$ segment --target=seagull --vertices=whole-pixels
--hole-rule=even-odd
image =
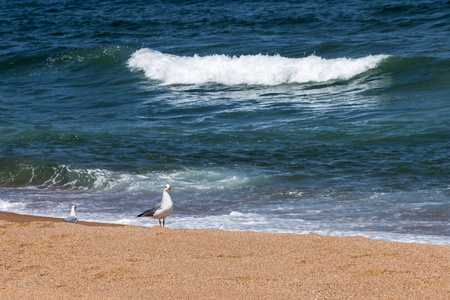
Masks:
[[[76,214],[76,206],[72,206],[70,216],[69,216],[62,221],[64,222],[77,223],[78,221]]]
[[[163,220],[162,222],[162,226],[165,227],[165,218],[171,214],[173,210],[173,203],[170,195],[169,194],[170,189],[171,191],[171,187],[168,183],[164,187],[163,195],[162,197],[162,201],[156,205],[151,209],[144,212],[138,215],[137,217],[151,217],[159,220],[160,227],[161,225],[161,219]]]

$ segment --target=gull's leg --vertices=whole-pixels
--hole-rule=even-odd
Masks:
[[[163,227],[165,227],[165,217],[163,220]]]
[[[161,227],[161,219],[157,219],[159,220],[159,224]]]

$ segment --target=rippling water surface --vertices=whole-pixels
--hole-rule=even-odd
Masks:
[[[339,236],[358,235],[387,240],[449,244],[450,190],[449,182],[450,124],[450,82],[449,3],[445,1],[334,1],[229,1],[152,2],[138,1],[13,1],[0,4],[0,155],[0,210],[57,217],[66,217],[72,204],[78,205],[79,219],[151,226],[158,222],[133,217],[160,200],[164,183],[171,183],[175,210],[167,220],[168,226],[175,228],[202,228],[272,232],[316,233]]]

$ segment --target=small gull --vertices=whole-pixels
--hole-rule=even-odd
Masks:
[[[69,216],[62,221],[64,222],[77,223],[78,221],[76,214],[76,206],[72,206],[70,216]]]
[[[165,218],[171,214],[173,210],[173,203],[170,195],[169,192],[171,190],[171,186],[167,183],[164,188],[163,196],[162,197],[162,201],[156,205],[151,209],[144,212],[138,215],[137,217],[151,217],[159,220],[160,227],[161,225],[161,219],[163,220],[162,225],[164,228],[165,224]]]

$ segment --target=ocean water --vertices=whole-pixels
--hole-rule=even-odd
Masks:
[[[157,220],[134,217],[160,200],[165,183],[171,184],[175,210],[166,220],[167,227],[302,233],[312,232],[334,236],[363,236],[376,239],[450,245],[450,1],[151,1],[0,1],[0,210],[61,218],[69,214],[71,205],[77,205],[80,220],[151,226],[157,225]]]

